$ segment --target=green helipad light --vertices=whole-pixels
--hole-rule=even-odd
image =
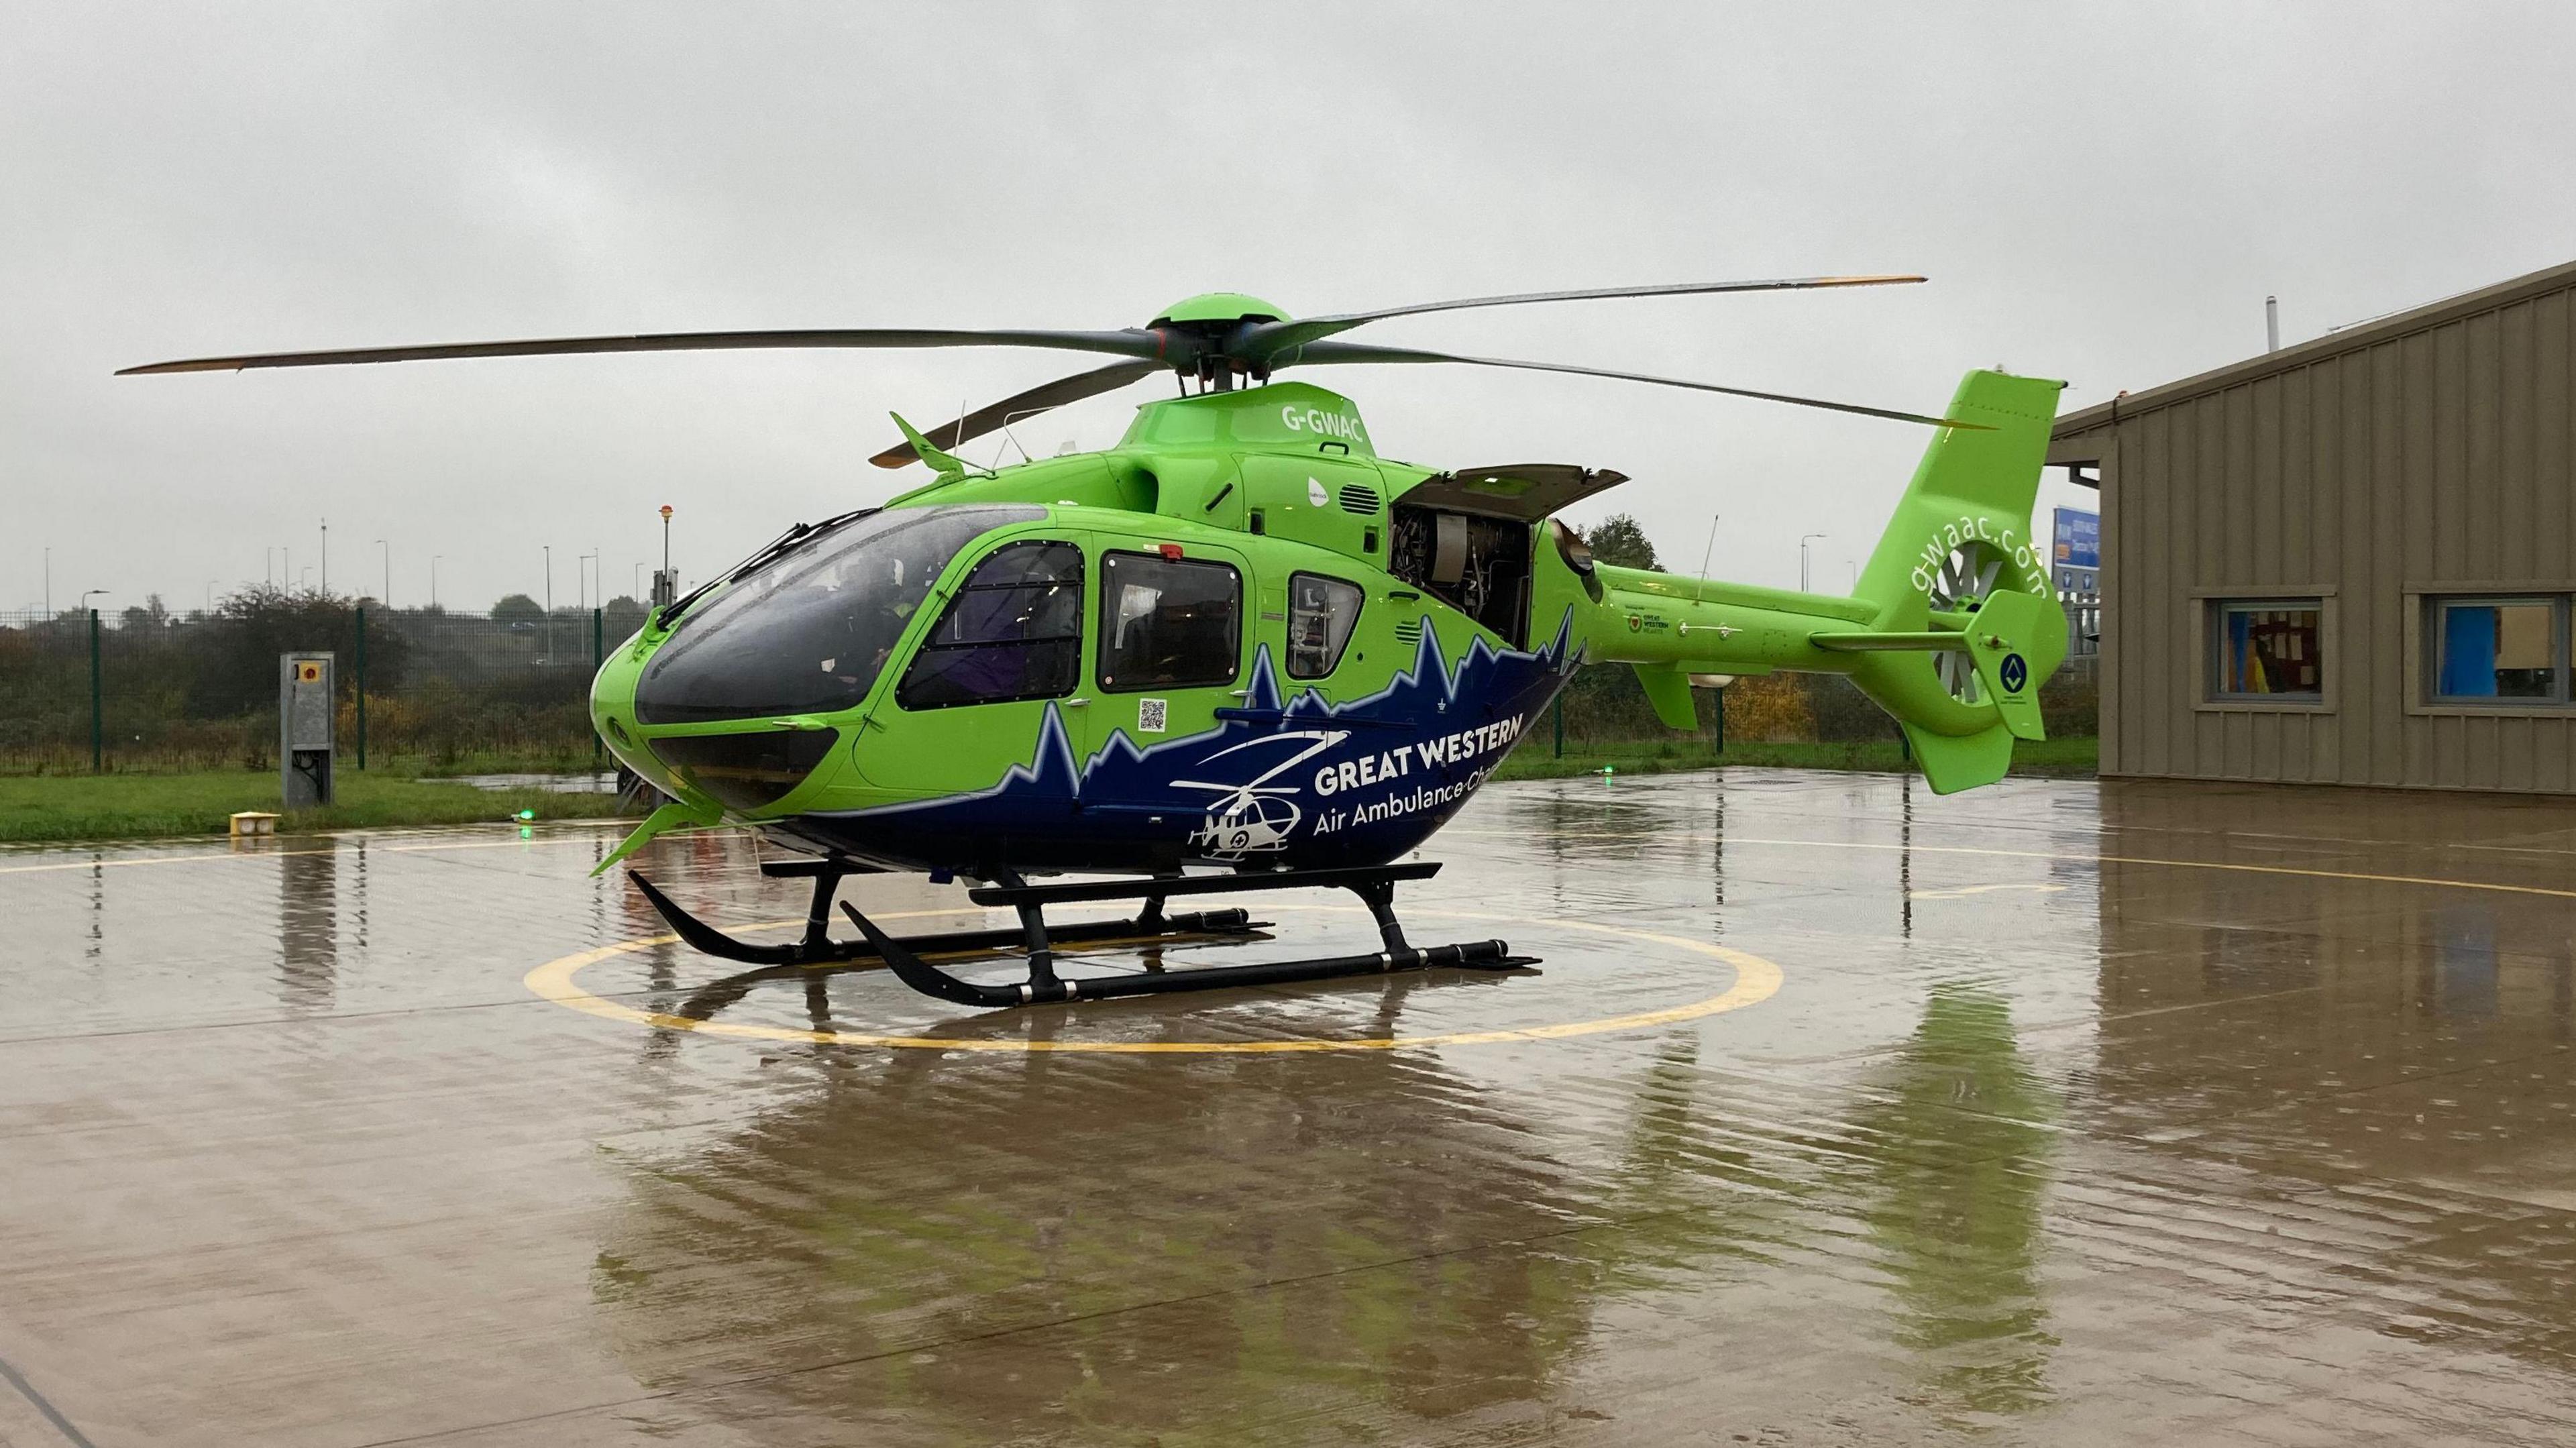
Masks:
[[[536,818],[536,813],[531,807],[517,811],[513,817],[522,823],[532,821]]]

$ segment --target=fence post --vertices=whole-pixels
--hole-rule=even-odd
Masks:
[[[356,765],[361,772],[367,768],[367,691],[366,616],[365,607],[361,603],[355,610],[356,632],[355,657],[356,707]]]
[[[593,661],[594,680],[604,661],[603,644],[603,607],[593,607]],[[603,742],[594,723],[593,732],[593,764],[595,773],[601,762]],[[584,711],[587,716],[588,689],[584,688]]]
[[[103,772],[103,696],[100,612],[94,608],[89,610],[90,671],[92,719],[93,773]]]
[[[1563,696],[1561,691],[1553,702],[1554,728],[1554,749],[1555,757],[1561,759],[1564,754]]]

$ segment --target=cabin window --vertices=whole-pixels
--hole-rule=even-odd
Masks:
[[[2427,600],[2428,632],[2434,643],[2431,697],[2436,703],[2503,706],[2563,704],[2568,701],[2568,600],[2562,596],[2450,597]]]
[[[2212,700],[2315,704],[2323,698],[2322,600],[2313,599],[2219,600],[2211,604],[2213,676],[2209,693]]]
[[[897,691],[899,705],[913,710],[1058,697],[1071,692],[1079,678],[1084,557],[1077,544],[1028,539],[1000,546],[974,567],[919,648]]]
[[[1352,634],[1363,603],[1363,589],[1340,579],[1300,572],[1290,575],[1287,647],[1287,672],[1292,679],[1321,679],[1334,672]]]
[[[1102,557],[1100,687],[1106,691],[1130,692],[1158,688],[1231,683],[1237,677],[1241,648],[1241,578],[1236,569],[1224,563],[1115,552]]]

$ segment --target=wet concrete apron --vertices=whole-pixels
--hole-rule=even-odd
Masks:
[[[2028,782],[1943,801],[1894,778],[1738,772],[1496,786],[1435,843],[1449,870],[1398,897],[1418,942],[1500,935],[1547,959],[1539,977],[1429,976],[973,1017],[911,995],[880,971],[744,973],[676,946],[623,880],[587,881],[602,831],[379,833],[248,850],[170,845],[0,853],[0,1443],[518,1444],[1836,1442],[2566,1442],[2576,1386],[2576,805],[2345,792]],[[746,840],[665,844],[643,864],[685,904],[732,928],[802,916],[800,883],[762,881]],[[1319,894],[1259,908],[1276,941],[1091,951],[1067,969],[1125,970],[1373,947],[1366,918]],[[981,923],[955,891],[884,879],[852,893],[911,932]]]

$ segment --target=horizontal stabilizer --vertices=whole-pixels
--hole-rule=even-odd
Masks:
[[[1921,632],[1821,632],[1809,635],[1809,642],[1817,648],[1831,652],[1922,652],[1965,651],[1968,646],[1963,635],[1954,631],[1936,630]]]

